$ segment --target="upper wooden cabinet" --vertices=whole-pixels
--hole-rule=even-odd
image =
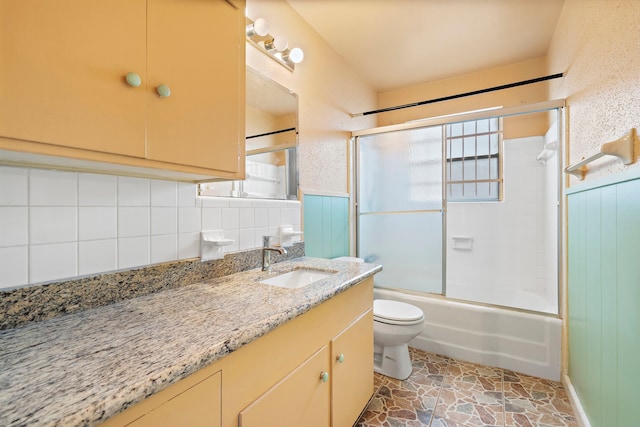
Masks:
[[[145,157],[145,87],[129,87],[124,78],[127,72],[136,72],[144,78],[146,71],[146,0],[87,1],[83,0],[3,0],[0,4],[0,135],[18,139],[140,157]]]
[[[242,177],[244,173],[244,92],[245,0],[4,0],[0,4],[0,149],[178,172],[197,176]],[[129,72],[139,77],[139,86],[133,86],[125,79]],[[170,90],[170,96],[162,97],[157,89],[162,86]]]
[[[244,144],[244,120],[240,124],[237,112],[239,102],[244,109],[244,97],[238,98],[240,84],[244,86],[245,73],[244,56],[242,63],[238,62],[238,44],[245,44],[244,31],[240,39],[238,32],[238,15],[244,14],[244,8],[236,10],[223,0],[149,0],[147,12],[148,40],[147,44],[148,108],[147,153],[150,159],[235,172],[238,167],[238,140]],[[156,88],[164,83],[171,88],[171,97],[163,98],[157,95]]]

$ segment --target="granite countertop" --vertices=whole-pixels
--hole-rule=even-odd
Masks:
[[[267,273],[256,269],[132,299],[0,332],[0,426],[91,426],[99,423],[215,361],[381,270],[380,265],[303,257],[273,265],[273,272]],[[258,283],[262,280],[301,267],[338,272],[329,277],[300,289],[286,289]]]

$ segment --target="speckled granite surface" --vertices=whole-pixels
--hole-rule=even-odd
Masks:
[[[13,328],[34,321],[46,320],[63,314],[74,313],[88,308],[101,306],[167,289],[171,289],[202,281],[256,268],[262,264],[262,249],[227,254],[223,259],[202,262],[198,259],[173,262],[135,269],[92,276],[83,278],[9,290],[0,291],[0,330]],[[284,255],[272,254],[273,262],[304,256],[304,243],[302,242],[287,248],[288,253]]]
[[[99,423],[259,337],[382,269],[378,265],[303,257],[275,264],[272,273],[252,270],[152,294],[47,320],[0,332],[0,425],[6,427],[27,426],[91,426]],[[285,289],[258,283],[266,278],[301,267],[337,271],[327,278],[300,289]]]

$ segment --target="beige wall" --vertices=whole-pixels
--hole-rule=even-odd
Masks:
[[[430,82],[378,94],[380,108],[388,107],[444,97],[541,77],[547,74],[545,57],[530,60],[438,81]],[[500,106],[505,107],[538,102],[547,100],[548,83],[542,82],[488,93],[378,114],[378,124],[382,126],[403,123],[407,121]],[[545,134],[548,128],[546,116],[510,118],[511,124],[505,128],[511,129],[511,134],[504,137],[509,138]]]
[[[376,93],[362,81],[337,53],[283,0],[248,0],[247,16],[254,20],[260,17],[266,18],[270,26],[269,34],[286,36],[291,47],[301,47],[305,55],[304,61],[296,66],[295,72],[291,72],[251,46],[247,44],[247,64],[267,77],[296,92],[299,98],[299,155],[300,187],[305,190],[345,193],[348,189],[348,140],[352,130],[368,128],[375,126],[375,118],[362,118],[352,119],[348,114],[376,108]]]
[[[565,78],[550,84],[550,97],[567,99],[569,123],[569,161],[573,163],[598,152],[601,144],[618,138],[630,129],[640,127],[640,32],[637,27],[640,20],[640,0],[566,0],[565,5],[548,53],[548,67],[551,72],[566,72]],[[625,167],[620,161],[609,156],[591,164],[595,168],[587,174],[587,180],[638,166],[638,163]],[[571,177],[571,186],[579,181]]]

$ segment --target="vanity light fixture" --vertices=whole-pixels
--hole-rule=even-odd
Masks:
[[[246,35],[247,41],[259,50],[279,63],[291,71],[295,70],[295,64],[302,62],[304,55],[302,49],[297,47],[289,48],[288,40],[282,36],[273,36],[268,33],[268,26],[267,21],[263,18],[259,18],[254,21],[246,17]]]

